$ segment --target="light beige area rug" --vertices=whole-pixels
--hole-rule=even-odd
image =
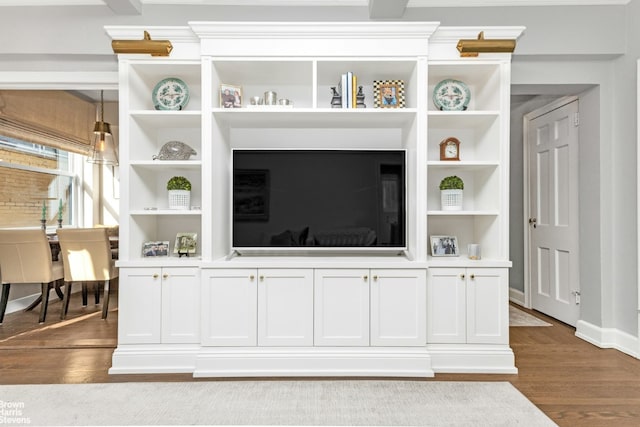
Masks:
[[[511,305],[509,307],[509,326],[523,326],[527,327],[546,326],[551,326],[553,325],[536,317],[515,307]]]
[[[551,420],[508,382],[459,382],[376,380],[318,380],[254,381],[237,381],[87,384],[67,385],[0,385],[1,417],[2,425],[84,425],[249,425],[416,426],[505,426],[556,426]]]

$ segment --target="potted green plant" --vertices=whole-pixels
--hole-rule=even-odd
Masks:
[[[190,205],[190,200],[191,184],[189,180],[182,176],[173,176],[167,183],[169,205],[169,209],[189,209]]]
[[[438,188],[441,190],[441,206],[442,210],[462,210],[464,183],[462,179],[455,175],[453,176],[448,176],[442,179]]]

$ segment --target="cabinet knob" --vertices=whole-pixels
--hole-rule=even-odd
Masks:
[[[374,275],[373,278],[374,281],[377,281],[378,280],[378,276],[376,275]]]
[[[164,273],[163,276],[164,279],[167,279],[169,277],[168,273]]]
[[[366,275],[364,275],[363,278],[364,281],[367,281],[368,280],[368,276]]]
[[[463,273],[464,274],[460,274],[460,279],[464,280],[465,278],[465,274]]]
[[[249,277],[250,281],[252,281],[256,278],[255,277],[254,275],[250,275]]]
[[[155,273],[152,275],[153,279],[157,279],[159,276],[159,274]]]
[[[475,279],[475,274],[471,274],[470,277],[471,280]]]
[[[264,281],[265,277],[262,275],[260,275],[259,278],[260,281]]]

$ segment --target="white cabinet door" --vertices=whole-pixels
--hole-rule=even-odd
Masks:
[[[191,268],[177,267],[175,268],[162,268],[161,272],[162,292],[162,343],[199,343],[200,317],[200,276],[198,268]]]
[[[314,346],[369,346],[369,269],[319,269],[314,272]]]
[[[202,275],[202,344],[210,346],[255,346],[257,342],[257,282],[255,269],[204,269]]]
[[[427,327],[428,332],[427,337],[427,343],[466,343],[466,268],[432,268],[428,270],[427,297],[428,316]]]
[[[161,342],[161,283],[160,268],[120,268],[119,277],[118,331],[118,344],[144,344]]]
[[[260,269],[258,273],[258,346],[313,346],[313,269]]]
[[[499,268],[477,268],[467,270],[467,343],[508,344],[509,335],[508,300],[508,270]]]
[[[426,270],[394,269],[377,269],[371,271],[371,346],[421,346],[426,344]]]

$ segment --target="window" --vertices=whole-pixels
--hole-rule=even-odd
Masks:
[[[16,139],[0,135],[0,179],[4,184],[0,189],[0,227],[32,227],[41,225],[43,218],[47,227],[56,228],[60,218],[62,226],[76,223],[75,216],[81,207],[77,200],[77,187],[81,179],[73,172],[74,157],[83,156],[56,148]]]

